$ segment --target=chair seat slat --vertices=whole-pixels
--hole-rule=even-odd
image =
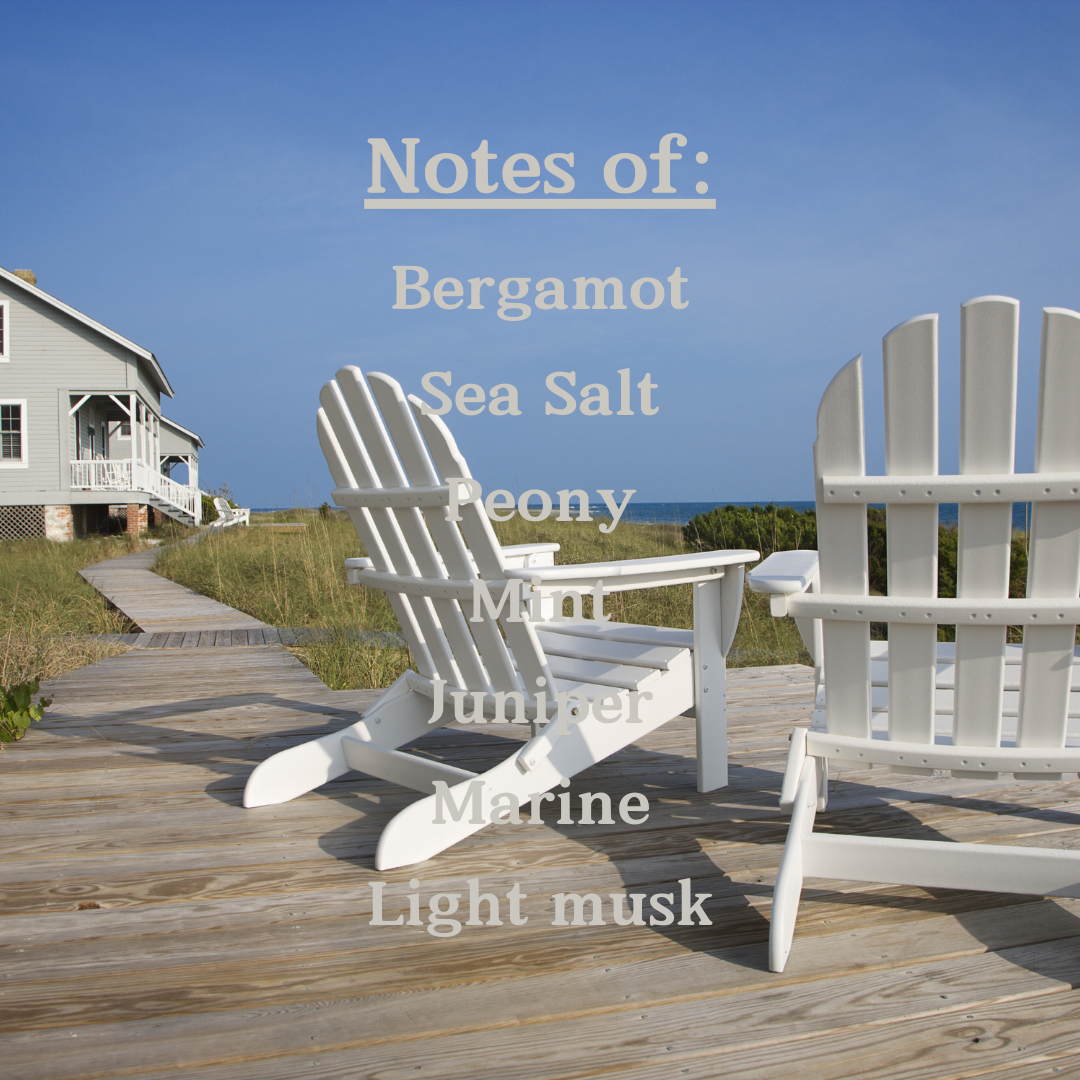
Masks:
[[[548,661],[553,674],[557,680],[575,681],[630,690],[646,689],[660,678],[660,669],[649,667],[611,664],[598,661],[549,654]]]
[[[950,685],[944,686],[938,685],[934,691],[934,711],[936,715],[953,715],[956,689]],[[1020,697],[1019,688],[1003,690],[999,707],[1004,716],[1018,717]],[[876,685],[871,688],[871,706],[874,713],[887,712],[890,708],[890,698],[888,686]],[[1071,693],[1068,708],[1070,717],[1080,717],[1080,689]]]
[[[936,671],[935,684],[938,689],[953,689],[955,685],[955,664],[941,657],[935,666]],[[1019,659],[1006,663],[1004,679],[1004,691],[1020,691],[1022,679]],[[889,674],[887,659],[874,658],[871,662],[871,684],[876,687],[887,687]],[[1080,665],[1074,655],[1074,661],[1070,668],[1072,692],[1080,691]]]
[[[554,655],[597,661],[669,670],[690,662],[690,652],[688,648],[678,648],[638,644],[610,639],[599,639],[571,633],[552,633],[546,630],[538,630],[538,638],[549,659]]]
[[[692,649],[694,644],[693,631],[674,628],[646,626],[613,622],[601,623],[585,620],[574,622],[544,624],[543,632],[549,634],[570,634],[576,636],[584,636],[603,641],[622,642],[643,645],[654,645],[679,649]]]
[[[545,700],[547,717],[554,718],[558,713],[558,693],[576,694],[591,702],[600,697],[620,696],[626,704],[630,688],[606,682],[592,682],[585,679],[568,676],[553,678],[547,689]],[[495,716],[495,694],[470,691],[460,687],[446,686],[443,690],[444,700],[456,693],[465,693],[463,708],[467,716],[472,718],[478,699],[483,717],[490,718]],[[429,699],[434,697],[432,682],[407,671],[404,676],[414,690]],[[537,699],[526,697],[525,716],[531,723],[536,717]],[[515,715],[515,706],[507,706],[505,711],[509,722]],[[452,713],[449,704],[446,709]],[[650,674],[655,677],[655,671]]]

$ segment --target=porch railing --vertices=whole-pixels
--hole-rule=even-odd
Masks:
[[[201,519],[201,495],[197,488],[182,485],[161,473],[151,469],[143,463],[124,459],[116,460],[71,461],[71,485],[73,489],[104,491],[136,491],[151,494],[189,514],[199,523]]]

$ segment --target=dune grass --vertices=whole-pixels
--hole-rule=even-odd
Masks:
[[[131,623],[76,573],[88,565],[139,550],[143,545],[124,535],[58,543],[42,540],[0,542],[0,685],[51,678],[125,650],[121,645],[100,641],[88,635],[127,632]]]
[[[351,523],[343,513],[297,510],[271,515],[253,515],[253,521],[286,520],[306,523],[307,529],[295,532],[253,528],[233,528],[211,535],[205,542],[165,550],[154,567],[157,573],[277,627],[318,627],[342,631],[333,640],[296,648],[295,653],[332,689],[384,687],[411,664],[405,648],[358,643],[351,635],[357,630],[398,631],[397,620],[383,592],[347,585],[343,559],[365,554]],[[527,522],[518,517],[494,526],[502,545],[551,541],[562,544],[556,562],[566,564],[678,554],[686,550],[677,526],[621,522],[611,535],[600,534],[597,522]],[[775,620],[769,614],[768,599],[748,591],[730,662],[734,666],[810,662],[792,620]],[[689,585],[614,594],[605,600],[605,611],[618,621],[683,628],[692,628],[692,593]],[[591,615],[591,602],[586,598],[583,611]]]

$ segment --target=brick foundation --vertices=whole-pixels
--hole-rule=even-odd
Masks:
[[[127,504],[126,525],[126,530],[129,535],[138,536],[147,530],[147,506],[136,504]]]
[[[48,539],[60,542],[74,540],[74,527],[72,509],[70,505],[44,506],[45,528],[45,534]]]

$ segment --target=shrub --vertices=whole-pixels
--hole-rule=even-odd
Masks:
[[[39,691],[39,682],[32,680],[12,685],[7,688],[0,686],[0,742],[5,743],[16,741],[22,738],[31,722],[41,720],[45,710],[52,702],[52,698],[41,698],[37,705],[32,704],[32,696]]]
[[[695,517],[682,530],[688,549],[755,548],[765,557],[779,550],[814,549],[817,545],[816,510],[801,510],[770,505],[746,507],[729,505]],[[872,595],[888,595],[887,535],[887,513],[883,507],[869,506],[867,510],[867,527],[869,590]],[[938,525],[938,597],[955,597],[957,593],[958,528],[951,525]],[[1026,595],[1028,544],[1026,532],[1014,531],[1012,535],[1009,584],[1009,597],[1020,598]],[[955,640],[954,626],[941,625],[938,639],[945,641]],[[1010,627],[1008,635],[1010,642],[1023,640],[1019,628]],[[885,625],[874,623],[873,636],[885,636]]]
[[[763,559],[775,551],[801,549],[812,550],[817,548],[816,512],[812,509],[802,510],[772,504],[747,507],[730,504],[693,517],[683,529],[683,538],[688,550],[751,549],[759,551]]]
[[[230,507],[237,509],[238,505],[234,500],[227,482],[223,482],[218,488],[205,491],[200,491],[202,508],[202,523],[206,525],[218,519],[219,515],[213,503],[215,497],[224,498]]]

